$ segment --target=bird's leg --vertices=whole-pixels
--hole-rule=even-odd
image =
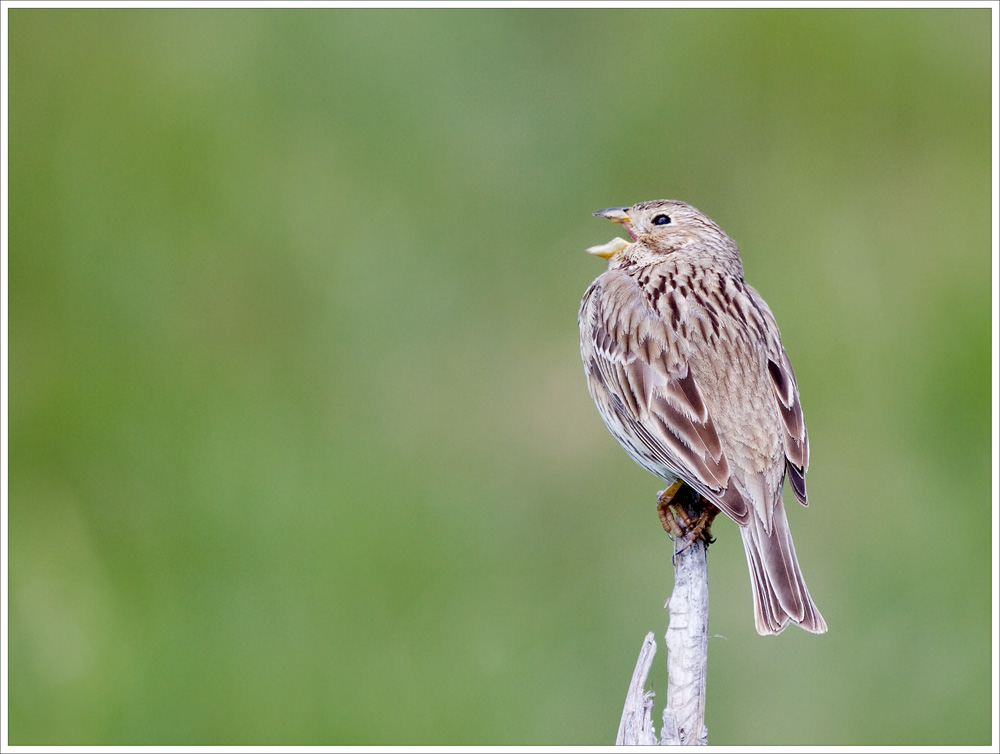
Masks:
[[[684,487],[683,481],[678,480],[658,495],[657,510],[663,527],[668,534],[675,538],[680,538],[688,542],[688,546],[701,538],[708,546],[713,542],[710,527],[719,510],[690,487]]]
[[[677,520],[678,514],[683,520],[685,525],[690,524],[683,509],[676,508],[676,514],[672,509],[671,502],[685,483],[678,479],[666,489],[660,492],[657,499],[657,511],[663,527],[667,534],[676,537],[682,537],[686,526],[681,525]]]

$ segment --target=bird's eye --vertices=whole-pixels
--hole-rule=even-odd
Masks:
[[[653,221],[652,221],[654,225],[665,225],[671,223],[671,218],[665,214],[661,214],[654,217]]]

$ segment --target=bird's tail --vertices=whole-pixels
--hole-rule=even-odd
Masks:
[[[756,630],[760,635],[779,634],[791,621],[814,634],[828,631],[825,621],[811,598],[800,570],[783,506],[779,502],[774,512],[772,530],[767,534],[762,520],[752,512],[747,525],[740,527],[752,580]]]

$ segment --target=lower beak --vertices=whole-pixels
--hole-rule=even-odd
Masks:
[[[609,259],[622,249],[630,245],[630,243],[619,237],[617,237],[605,244],[597,246],[593,246],[586,249],[587,253]]]

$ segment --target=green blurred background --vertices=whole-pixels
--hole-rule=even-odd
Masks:
[[[989,744],[991,727],[990,288],[990,10],[10,10],[9,16],[9,732],[11,744],[612,744],[633,665],[645,632],[665,633],[671,550],[653,508],[660,481],[633,464],[606,430],[585,389],[575,322],[580,295],[605,264],[582,251],[619,231],[591,211],[653,198],[681,198],[704,210],[740,242],[748,277],[774,309],[798,375],[811,436],[810,508],[789,510],[804,573],[831,632],[760,638],[754,631],[747,569],[736,525],[719,521],[711,559],[712,640],[707,725],[713,745]],[[667,678],[662,648],[652,678],[659,718]]]

